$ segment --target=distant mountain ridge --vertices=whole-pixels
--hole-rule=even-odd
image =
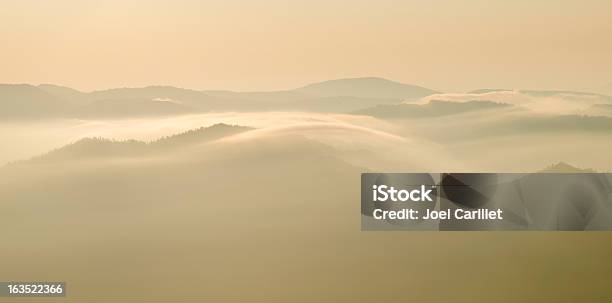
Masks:
[[[362,78],[352,78],[332,80],[312,84],[296,89],[296,91],[327,97],[334,96],[350,96],[368,98],[412,99],[424,97],[438,92],[430,89],[414,85],[410,85],[376,77],[364,77]]]
[[[159,85],[134,88],[120,88],[83,92],[67,87],[49,84],[42,84],[37,86],[26,84],[0,84],[0,120],[21,119],[58,118],[103,119],[138,117],[167,116],[194,113],[228,111],[247,111],[251,112],[264,111],[303,111],[341,113],[363,112],[379,106],[378,110],[392,110],[391,106],[427,98],[437,98],[437,91],[419,86],[406,84],[376,77],[363,77],[331,80],[311,84],[291,90],[242,92],[211,90],[198,90]],[[494,92],[515,91],[534,97],[563,96],[567,99],[579,101],[591,99],[603,104],[612,104],[612,97],[593,93],[564,91],[487,89],[482,89],[467,93],[480,95]],[[414,114],[404,112],[410,107],[396,107],[408,115],[418,115],[423,113],[422,108]]]
[[[548,166],[544,169],[539,171],[539,172],[550,173],[593,173],[597,172],[593,169],[589,168],[579,168],[571,165],[562,161]]]
[[[40,117],[55,116],[64,112],[70,105],[68,102],[37,87],[27,84],[0,84],[0,118],[5,118],[26,117],[31,118]]]
[[[413,98],[419,98],[436,92],[422,87],[400,83],[380,78],[352,78],[327,81],[312,84],[292,90],[260,92],[239,92],[211,90],[197,90],[165,86],[152,86],[133,88],[120,88],[83,92],[67,87],[49,84],[42,84],[37,86],[26,84],[10,84],[0,85],[0,117],[9,118],[37,117],[42,116],[81,118],[119,118],[132,115],[143,116],[174,115],[178,113],[220,111],[270,111],[268,110],[338,112],[345,113],[379,104],[394,104]],[[166,101],[174,104],[166,104],[152,101]]]

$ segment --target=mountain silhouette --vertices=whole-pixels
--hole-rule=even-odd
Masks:
[[[427,88],[374,77],[363,77],[332,80],[311,84],[292,90],[241,92],[213,90],[197,90],[166,86],[151,86],[132,88],[118,88],[88,92],[82,92],[68,87],[49,84],[43,84],[36,86],[25,84],[0,84],[0,119],[4,120],[28,118],[58,118],[107,119],[133,117],[164,116],[208,112],[231,111],[243,112],[274,111],[304,111],[342,113],[358,112],[379,117],[411,117],[444,115],[487,107],[487,103],[468,103],[463,105],[435,103],[428,106],[412,108],[399,103],[409,102],[438,93]],[[519,93],[530,98],[560,97],[570,103],[575,101],[577,105],[597,103],[612,104],[612,97],[599,94],[567,91],[518,90]],[[509,91],[504,89],[482,89],[471,92],[473,99],[478,99],[472,95]],[[441,94],[429,97],[435,100],[444,100],[445,95]]]
[[[60,161],[104,158],[108,159],[120,157],[140,157],[153,154],[170,149],[183,148],[197,144],[201,144],[209,142],[246,131],[251,130],[252,128],[221,123],[207,127],[203,127],[170,136],[163,137],[157,140],[150,142],[146,142],[135,140],[115,140],[106,138],[94,137],[83,138],[75,142],[54,150],[25,162],[53,162]]]
[[[108,118],[121,118],[131,116],[153,116],[216,111],[309,111],[346,113],[380,104],[397,104],[404,100],[417,98],[435,93],[435,91],[417,86],[404,84],[380,78],[355,78],[328,81],[312,84],[293,90],[242,92],[211,90],[197,90],[166,86],[152,86],[132,88],[118,88],[88,92],[82,92],[68,87],[50,84],[33,85],[0,85],[0,119],[18,119],[26,117]]]
[[[27,84],[0,84],[0,119],[29,118],[55,116],[63,114],[68,108],[70,104],[64,100],[45,91],[37,87]]]
[[[90,99],[87,93],[82,92],[68,87],[50,84],[41,84],[36,87],[54,96],[63,100],[69,101],[73,101],[74,103],[78,103],[83,102]]]
[[[540,171],[541,172],[556,173],[595,173],[596,171],[590,168],[579,168],[571,165],[565,162],[562,161],[555,164],[553,164]]]
[[[208,127],[202,127],[195,129],[189,130],[185,132],[169,136],[164,137],[150,143],[150,145],[155,146],[177,147],[208,142],[254,129],[249,127],[234,125],[230,125],[223,123],[219,123]]]
[[[296,91],[321,96],[349,96],[369,98],[413,99],[419,98],[433,94],[438,92],[433,90],[418,86],[405,84],[381,78],[373,77],[365,77],[361,78],[354,78],[331,80],[312,84],[296,89]]]

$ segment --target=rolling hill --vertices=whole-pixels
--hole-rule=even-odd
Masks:
[[[334,96],[349,96],[367,98],[396,99],[404,100],[405,99],[414,99],[437,93],[436,91],[418,86],[405,84],[381,78],[373,77],[365,77],[361,78],[354,78],[331,80],[312,84],[296,89],[295,91],[301,92],[317,96],[327,97]]]
[[[24,84],[0,84],[0,119],[36,118],[62,115],[67,111],[71,104],[70,103],[35,86]]]
[[[146,142],[135,140],[116,140],[96,137],[92,138],[88,137],[49,152],[43,155],[34,158],[28,161],[20,161],[30,163],[48,163],[62,161],[71,161],[100,159],[133,158],[143,157],[166,151],[169,149],[179,149],[209,142],[228,136],[251,130],[253,128],[231,125],[221,123],[207,127],[203,127],[170,136],[163,137],[157,140],[150,142]]]
[[[46,117],[91,118],[115,118],[169,115],[203,112],[228,111],[308,111],[345,113],[370,107],[380,104],[397,104],[403,101],[430,95],[436,91],[417,86],[404,84],[380,78],[354,78],[327,81],[308,85],[294,90],[242,92],[186,89],[169,86],[151,86],[135,88],[119,88],[86,92],[82,92],[68,87],[49,84],[42,84],[37,86],[27,85],[0,85],[0,119],[19,119],[25,117]]]

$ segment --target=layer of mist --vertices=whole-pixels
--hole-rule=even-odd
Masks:
[[[15,281],[68,281],[68,302],[162,302],[185,301],[261,302],[364,301],[447,301],[472,302],[476,293],[483,301],[611,301],[608,283],[612,245],[608,233],[420,232],[360,232],[360,174],[364,172],[523,172],[612,171],[612,117],[604,114],[609,108],[609,97],[584,93],[487,90],[461,94],[442,94],[420,88],[369,78],[356,81],[327,82],[290,91],[264,92],[195,91],[166,87],[113,90],[85,93],[58,86],[10,86],[11,93],[0,93],[4,115],[0,122],[0,217],[3,223],[2,276]],[[346,83],[361,83],[362,89],[346,88]],[[558,287],[567,284],[568,271],[572,273],[571,287]],[[21,299],[25,302],[39,302],[41,298]]]

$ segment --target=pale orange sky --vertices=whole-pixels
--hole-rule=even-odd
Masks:
[[[378,76],[446,91],[457,91],[487,87],[595,90],[612,85],[612,1],[524,1],[395,1],[273,0],[251,1],[202,1],[180,0],[165,1],[5,0],[0,5],[0,83],[54,83],[85,90],[130,86],[161,84],[200,89],[264,90],[291,88],[318,81],[343,77]]]

